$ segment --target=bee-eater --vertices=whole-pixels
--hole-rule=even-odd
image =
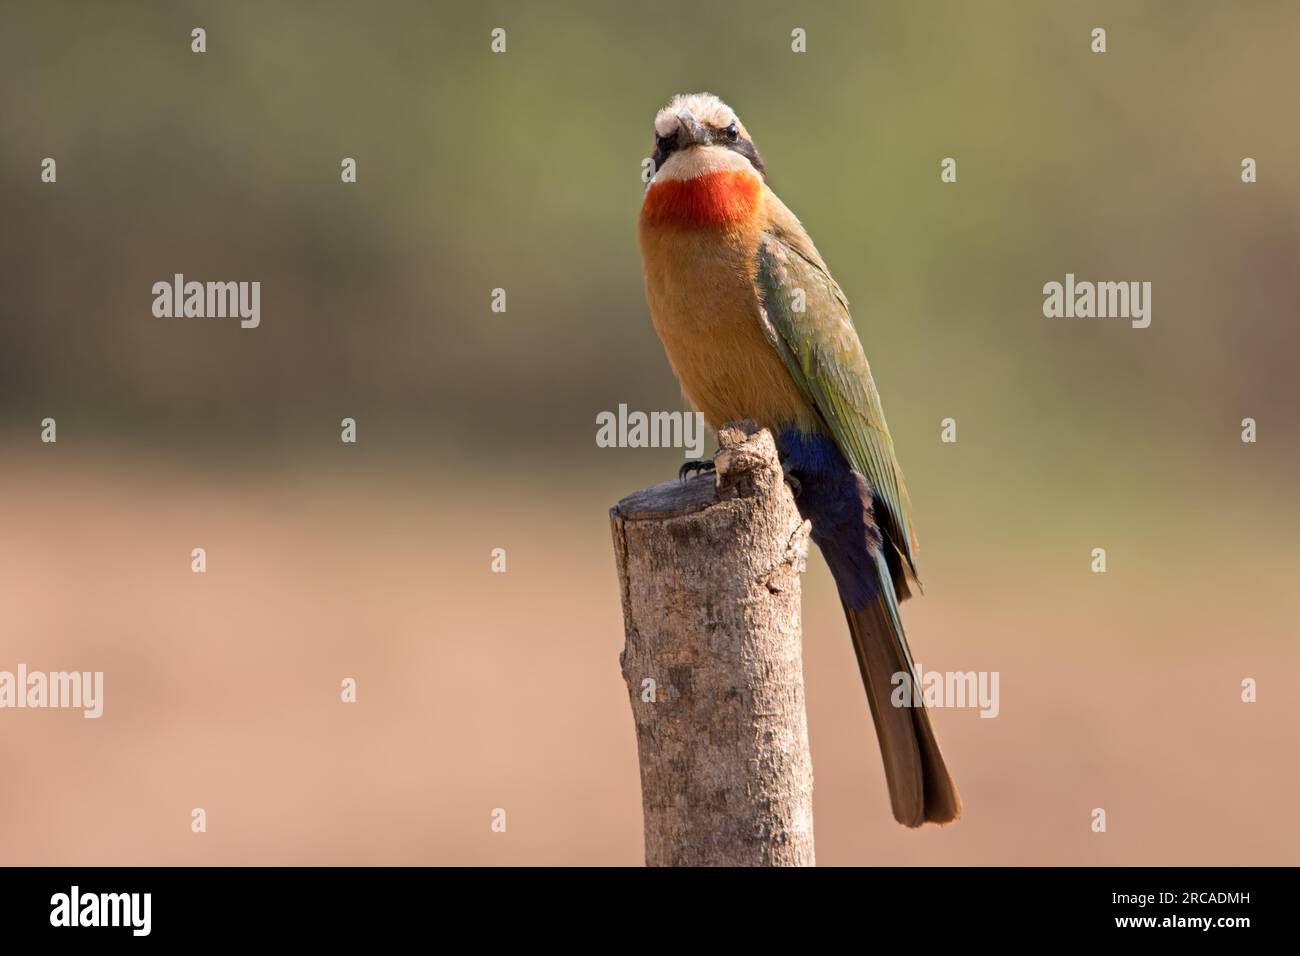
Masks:
[[[912,687],[915,675],[898,608],[918,580],[910,504],[873,379],[844,295],[799,221],[766,184],[766,169],[746,130],[730,107],[712,94],[679,95],[655,116],[653,174],[645,191],[638,229],[650,315],[685,396],[712,427],[749,418],[772,431],[798,506],[830,568],[846,614],[880,745],[894,817],[909,827],[954,821],[961,814],[961,801],[942,759],[927,713],[907,692],[901,707],[891,701],[896,686]]]

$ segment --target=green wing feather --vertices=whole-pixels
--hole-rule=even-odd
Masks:
[[[795,216],[769,190],[767,197],[772,220],[759,245],[756,280],[763,305],[765,330],[806,399],[816,408],[848,463],[867,479],[873,492],[876,523],[902,559],[911,578],[917,580],[915,542],[907,492],[865,353],[850,316],[846,298]],[[907,596],[906,585],[897,574],[895,582],[902,598]],[[798,290],[802,290],[803,311],[797,309]]]

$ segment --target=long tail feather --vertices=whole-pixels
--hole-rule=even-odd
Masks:
[[[961,814],[961,801],[941,755],[926,710],[906,695],[906,706],[893,706],[894,675],[907,673],[914,687],[917,674],[909,653],[899,611],[899,598],[908,596],[906,571],[899,553],[874,520],[873,492],[864,476],[851,469],[830,436],[791,428],[781,434],[786,469],[798,479],[801,490],[796,499],[801,514],[812,522],[812,536],[820,548],[833,575],[845,611],[880,744],[894,816],[908,827],[955,821]]]
[[[883,574],[874,599],[861,609],[844,605],[881,750],[895,820],[912,828],[928,822],[943,824],[959,819],[962,809],[960,797],[945,765],[926,710],[922,705],[911,706],[911,694],[907,700],[908,706],[894,707],[895,674],[908,673],[912,682],[917,677],[907,647],[892,584],[881,560]]]

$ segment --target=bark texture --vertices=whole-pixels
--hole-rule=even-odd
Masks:
[[[686,482],[670,481],[628,496],[610,511],[624,612],[626,644],[620,659],[635,721],[642,785],[646,863],[652,866],[813,865],[812,772],[807,735],[801,647],[799,578],[807,551],[809,525],[801,519],[784,479],[771,435],[746,421],[721,430],[716,476],[700,475]]]

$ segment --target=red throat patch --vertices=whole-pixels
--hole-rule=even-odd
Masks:
[[[642,215],[645,220],[653,224],[705,227],[723,227],[737,224],[749,218],[757,208],[761,189],[761,180],[746,171],[729,170],[709,173],[688,180],[666,180],[653,183],[644,200]]]

